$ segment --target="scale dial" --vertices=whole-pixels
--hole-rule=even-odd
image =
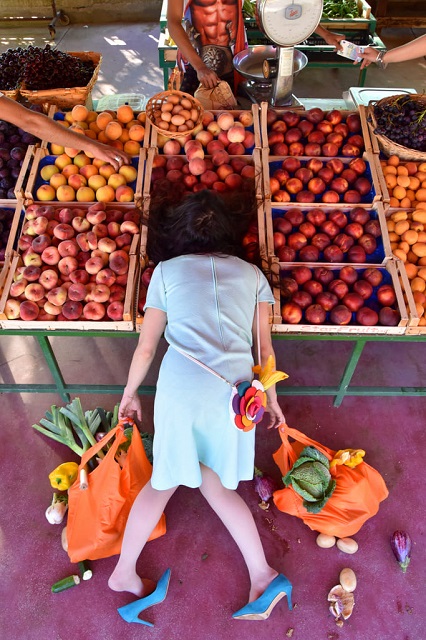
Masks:
[[[323,0],[257,0],[257,11],[259,19],[259,26],[266,36],[275,44],[282,47],[290,47],[299,44],[309,37],[315,30],[319,23],[321,18],[323,6]]]

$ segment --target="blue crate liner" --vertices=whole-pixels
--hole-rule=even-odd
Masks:
[[[375,239],[377,244],[375,251],[372,254],[366,255],[366,263],[373,264],[379,264],[383,262],[385,258],[385,251],[383,243],[383,237],[381,236]],[[279,209],[272,207],[272,220],[283,217],[287,210]],[[373,209],[369,211],[370,215],[370,219],[377,220],[379,219],[377,211]],[[329,262],[324,257],[323,252],[320,252],[318,263],[323,262]],[[338,205],[331,210],[324,209],[325,214],[338,209]],[[306,215],[310,209],[306,206],[306,211],[301,208],[306,220]],[[347,258],[347,252],[344,255],[344,262],[350,262]],[[350,207],[347,205],[339,209],[355,208],[357,206]],[[298,231],[298,227],[292,227],[292,233]],[[339,233],[344,233],[344,229],[341,229]],[[296,252],[296,262],[298,258],[298,252]],[[350,263],[355,267],[357,263]],[[333,239],[331,239],[331,244],[333,244]],[[308,240],[308,246],[310,243],[309,238]],[[353,244],[356,245],[357,241]]]
[[[54,164],[57,156],[49,155],[41,159],[39,164],[38,171],[35,182],[34,187],[34,191],[33,196],[35,197],[37,190],[41,185],[45,184],[49,184],[49,181],[46,181],[41,178],[40,171],[44,166]],[[133,158],[131,158],[131,164],[137,171],[139,162],[138,156]],[[134,192],[136,188],[136,180],[127,184],[132,188]]]
[[[365,177],[369,179],[372,187],[369,193],[361,197],[361,201],[360,204],[372,204],[376,195],[373,183],[372,174],[369,162],[366,162],[366,171],[358,177]],[[282,167],[282,162],[285,158],[283,156],[282,160],[269,162],[269,174],[271,178],[274,172]],[[357,203],[345,203],[343,200],[343,194],[341,194],[342,199],[335,205],[340,204],[346,207],[357,206]],[[291,201],[301,206],[306,207],[310,203],[299,203],[296,199],[296,194],[291,194]],[[329,206],[335,203],[323,203],[321,200],[322,193],[315,197],[315,203],[320,203]],[[299,157],[302,167],[305,167],[310,158],[305,160]],[[326,164],[326,161],[331,160],[331,158],[324,159],[323,157],[317,157]]]
[[[378,301],[377,296],[378,289],[385,284],[394,286],[391,274],[383,267],[376,267],[382,274],[383,278],[381,283],[377,287],[373,287],[373,292],[369,299],[365,301],[363,306],[371,308],[378,314],[382,307]],[[346,326],[361,326],[356,320],[356,313],[352,312],[352,318],[349,325],[338,325],[330,322],[330,312],[326,312],[326,321],[322,324],[336,327],[341,326],[344,328]],[[287,277],[291,277],[291,269],[286,269],[280,270],[280,278]],[[356,265],[350,265],[354,267],[359,274],[358,280],[362,279],[362,275],[367,268],[361,267],[356,267]],[[304,309],[302,319],[299,324],[308,324],[311,326],[324,326],[322,325],[317,325],[307,322],[305,318],[305,311]],[[335,268],[330,268],[335,278],[337,278],[341,267],[337,267]],[[399,312],[397,302],[391,307]],[[284,299],[281,300],[281,306],[290,300]],[[350,284],[349,287],[349,292],[353,291]],[[383,326],[378,321],[377,326]],[[293,326],[297,329],[297,323]],[[343,304],[339,299],[339,304]],[[319,266],[324,267],[324,265],[317,265]],[[313,269],[316,267],[311,267],[309,268]],[[316,302],[313,299],[313,304]],[[298,266],[296,263],[294,267]],[[326,291],[327,287],[323,289]]]

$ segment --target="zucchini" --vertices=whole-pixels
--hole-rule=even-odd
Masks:
[[[78,575],[71,575],[55,583],[51,588],[52,593],[58,593],[77,585],[80,583],[80,579]]]
[[[91,579],[93,574],[91,569],[89,567],[87,561],[80,561],[78,563],[80,574],[83,580],[85,581]]]

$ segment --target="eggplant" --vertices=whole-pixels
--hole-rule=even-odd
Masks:
[[[401,567],[403,572],[405,573],[410,562],[410,558],[411,548],[412,545],[410,536],[407,532],[398,530],[399,531],[395,531],[391,537],[391,547],[396,559]]]
[[[277,483],[269,476],[265,474],[260,470],[255,467],[254,483],[255,489],[261,499],[261,503],[258,505],[263,509],[267,509],[269,506],[269,501],[274,493],[278,488]]]

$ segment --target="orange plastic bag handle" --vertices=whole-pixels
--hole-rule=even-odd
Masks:
[[[278,428],[284,449],[291,463],[294,464],[298,458],[298,456],[291,445],[288,438],[290,437],[298,442],[307,446],[313,446],[321,452],[330,460],[333,458],[333,452],[328,448],[313,440],[296,429],[291,428],[286,423],[282,423]]]
[[[137,428],[135,422],[129,418],[126,419],[120,420],[115,427],[108,432],[102,439],[90,448],[82,455],[79,470],[83,469],[88,464],[89,460],[93,457],[115,436],[117,437],[107,453],[114,457],[120,445],[127,440],[126,436],[124,434],[124,425],[133,426],[133,429]]]

